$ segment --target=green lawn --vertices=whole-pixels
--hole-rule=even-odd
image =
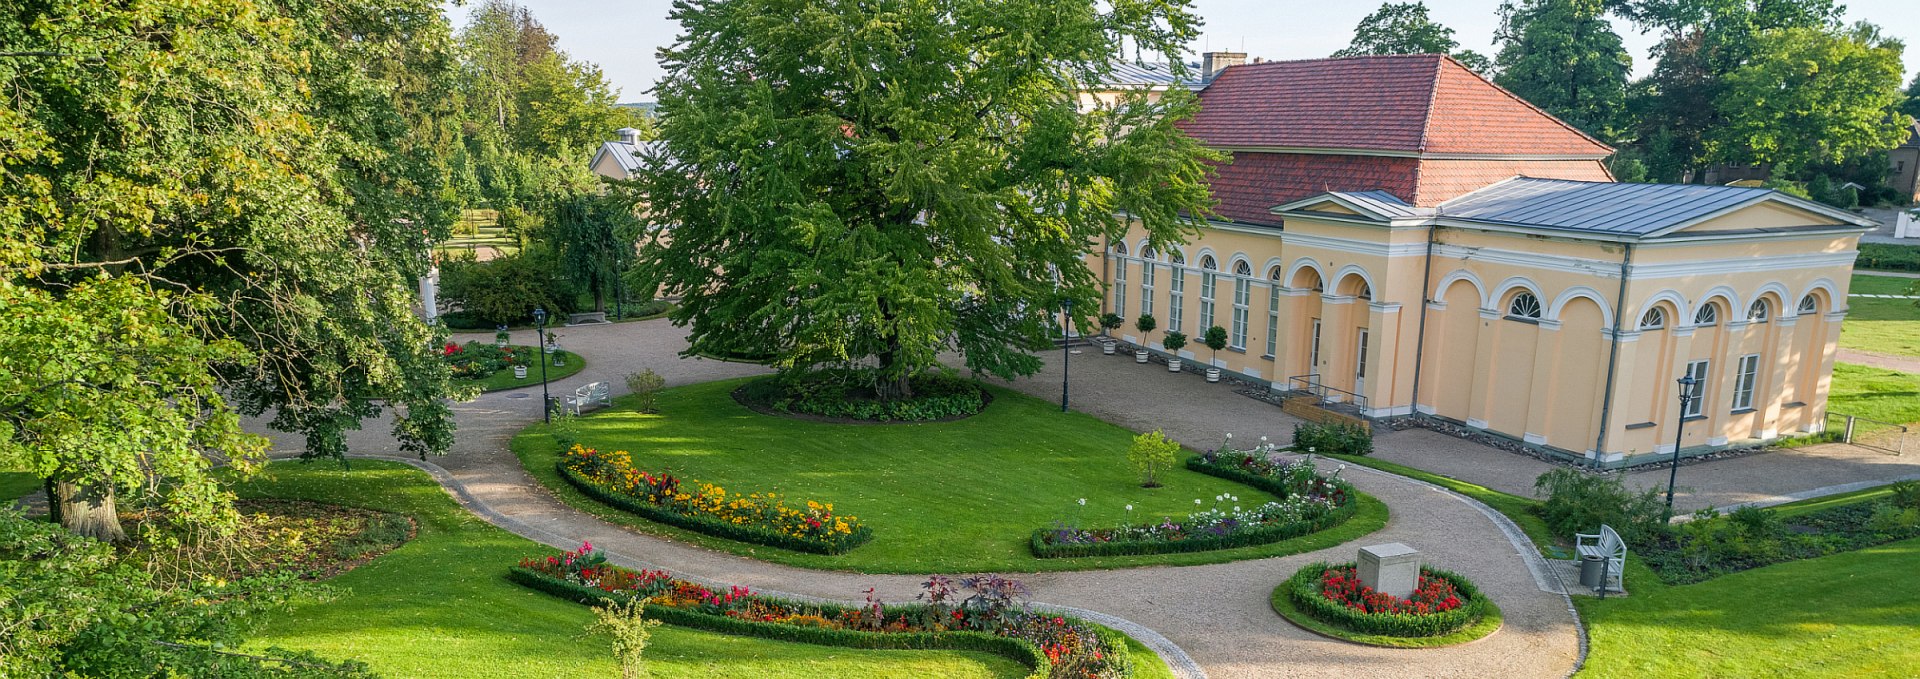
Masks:
[[[1332,530],[1274,544],[1213,552],[1125,557],[1036,559],[1026,544],[1032,532],[1064,520],[1089,526],[1118,524],[1131,514],[1134,522],[1184,516],[1195,509],[1194,500],[1230,492],[1246,507],[1274,499],[1259,490],[1178,467],[1162,475],[1163,488],[1142,490],[1124,455],[1133,433],[1082,413],[1059,413],[1056,405],[993,386],[993,403],[978,416],[948,423],[871,425],[824,424],[757,414],[735,403],[728,393],[744,381],[735,380],[674,388],[662,393],[660,415],[640,415],[618,400],[614,407],[578,420],[581,443],[595,448],[629,450],[639,468],[672,470],[683,477],[719,484],[734,493],[775,491],[798,502],[817,500],[871,524],[876,535],[870,543],[838,556],[799,553],[715,538],[654,523],[597,503],[558,479],[555,446],[542,424],[530,427],[511,444],[529,471],[565,502],[610,521],[712,548],[803,567],[895,573],[1065,570],[1159,564],[1195,564],[1297,553],[1337,545],[1378,529],[1385,523],[1385,506],[1363,495],[1360,514]]]
[[[484,378],[472,380],[457,380],[455,384],[479,386],[482,392],[541,385],[542,366],[529,366],[528,377],[524,379],[516,379],[511,367],[504,369]],[[579,373],[587,364],[582,357],[576,353],[562,350],[558,355],[562,358],[563,365],[557,367],[551,363],[551,355],[541,355],[548,360],[545,375],[550,384]],[[573,388],[584,385],[567,385]],[[565,392],[571,394],[571,388]]]
[[[1835,363],[1828,403],[1829,412],[1856,416],[1895,424],[1920,423],[1920,375],[1872,367],[1842,363]]]
[[[427,474],[397,463],[356,460],[350,472],[332,466],[277,462],[268,467],[268,477],[237,485],[242,496],[305,499],[409,514],[419,522],[418,537],[398,549],[330,582],[343,594],[332,602],[307,605],[267,618],[252,644],[314,651],[331,658],[356,658],[388,677],[446,677],[619,676],[603,640],[583,635],[592,614],[588,608],[513,585],[504,578],[505,569],[523,557],[551,553],[547,548],[491,526],[459,507]],[[872,651],[779,642],[668,627],[656,628],[646,656],[654,677],[810,677],[833,676],[890,677],[1019,677],[1026,668],[1008,659],[984,653],[943,651]],[[1142,647],[1135,655],[1150,670],[1158,661]]]
[[[0,472],[0,502],[10,502],[42,489],[42,480],[28,472]]]
[[[1920,306],[1914,305],[1917,300],[1850,297],[1848,301],[1849,311],[1839,343],[1844,348],[1890,355],[1920,357]],[[1851,292],[1862,294],[1908,294],[1907,286],[1920,280],[1857,274],[1852,279]]]

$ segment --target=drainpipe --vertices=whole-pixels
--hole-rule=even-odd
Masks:
[[[1415,418],[1423,417],[1418,408],[1421,378],[1424,360],[1424,341],[1428,315],[1428,305],[1431,293],[1431,274],[1433,250],[1437,234],[1437,225],[1429,225],[1429,231],[1423,271],[1423,281],[1416,342],[1415,371],[1412,384],[1411,416]]]
[[[1635,244],[1629,241],[1625,246],[1620,281],[1616,298],[1610,348],[1602,403],[1600,429],[1596,438],[1595,455],[1592,465],[1595,469],[1600,469],[1610,425],[1611,405],[1613,398],[1613,387],[1616,379],[1617,359],[1622,326],[1625,296]]]

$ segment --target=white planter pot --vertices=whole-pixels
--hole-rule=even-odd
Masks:
[[[1146,350],[1142,349],[1140,350],[1136,350],[1134,354],[1135,355],[1136,363],[1145,364],[1149,362],[1150,352]]]
[[[504,348],[508,345],[508,341],[503,339],[496,339],[495,344],[497,348]]]
[[[1116,343],[1110,339],[1102,343],[1102,355],[1114,355],[1116,352]]]
[[[1170,358],[1168,361],[1168,368],[1169,372],[1181,372],[1182,359],[1176,358]]]
[[[528,372],[527,366],[523,365],[515,365],[513,368],[513,372],[516,379],[526,379]]]
[[[562,354],[556,353],[553,356],[553,365],[556,367],[562,367],[565,365]]]
[[[1206,371],[1206,381],[1210,383],[1215,383],[1219,381],[1221,374],[1221,370],[1218,368],[1208,368]]]

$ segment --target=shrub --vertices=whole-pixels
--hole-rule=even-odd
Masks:
[[[1908,509],[1920,509],[1920,481],[1907,480],[1897,482],[1891,485],[1891,502],[1898,507]]]
[[[1128,452],[1128,460],[1140,475],[1142,480],[1142,487],[1155,488],[1161,485],[1157,478],[1160,472],[1172,465],[1180,448],[1179,444],[1166,438],[1159,429],[1134,437]]]
[[[1217,362],[1217,351],[1228,346],[1229,335],[1226,329],[1218,325],[1207,328],[1204,332],[1201,339],[1202,344],[1211,350],[1213,359]]]
[[[1857,267],[1865,269],[1905,271],[1920,271],[1920,247],[1905,245],[1862,242],[1858,246],[1858,254],[1855,263]]]
[[[679,478],[668,472],[650,472],[633,468],[625,450],[606,453],[576,445],[564,450],[557,465],[562,477],[594,499],[652,520],[719,537],[813,553],[840,554],[871,540],[871,529],[853,516],[835,514],[831,503],[805,502],[803,510],[787,506],[785,499],[773,493],[731,494],[722,487]]]
[[[1147,314],[1143,314],[1136,319],[1135,324],[1135,328],[1142,333],[1143,341],[1146,333],[1150,333],[1157,328],[1157,321],[1154,316]]]
[[[1295,425],[1292,447],[1296,450],[1316,454],[1337,454],[1361,456],[1370,455],[1373,450],[1372,432],[1364,426],[1350,423],[1338,423],[1328,424],[1305,422]]]
[[[1110,312],[1100,316],[1099,323],[1105,332],[1110,333],[1124,325],[1125,321],[1119,314]]]
[[[1690,521],[1674,525],[1634,544],[1643,562],[1668,584],[1685,584],[1703,581],[1725,574],[1792,560],[1814,558],[1920,536],[1920,508],[1902,508],[1890,498],[1855,501],[1787,518],[1771,509],[1744,508],[1723,516],[1710,509],[1697,512]]]
[[[589,633],[604,633],[610,638],[613,654],[621,669],[623,679],[635,679],[644,674],[644,652],[651,634],[651,628],[661,625],[661,621],[646,619],[645,608],[649,600],[643,597],[630,597],[624,602],[612,602],[605,606],[593,607],[597,619],[586,628]]]
[[[1174,353],[1177,358],[1177,352],[1186,346],[1187,342],[1187,338],[1185,334],[1177,331],[1169,331],[1164,335],[1162,344],[1166,351]]]
[[[1628,490],[1618,476],[1597,475],[1561,467],[1536,478],[1536,493],[1546,496],[1540,511],[1547,524],[1556,534],[1569,538],[1576,533],[1597,533],[1602,523],[1611,526],[1630,544],[1644,544],[1665,530],[1667,514],[1659,489],[1650,487],[1637,492]]]
[[[1437,569],[1422,568],[1419,584],[1411,598],[1401,599],[1360,586],[1354,564],[1314,563],[1303,568],[1286,581],[1285,593],[1299,609],[1314,619],[1358,633],[1406,637],[1431,637],[1453,633],[1478,621],[1486,614],[1488,603],[1471,583],[1462,576]]]
[[[958,583],[973,594],[956,603],[952,579],[932,575],[924,585],[923,604],[886,605],[868,592],[866,605],[854,606],[794,601],[752,593],[747,587],[716,588],[673,578],[663,571],[634,571],[607,564],[586,544],[579,550],[541,559],[524,559],[508,573],[511,580],[537,590],[587,604],[643,599],[646,616],[681,626],[802,643],[872,649],[945,649],[982,651],[1016,659],[1032,669],[1028,677],[1079,677],[1118,678],[1131,674],[1123,637],[1076,619],[1031,611],[1020,600],[1026,589],[1017,581],[997,576],[975,576]]]
[[[440,297],[451,305],[459,307],[461,313],[448,315],[448,327],[463,327],[470,318],[484,322],[486,328],[498,323],[516,323],[526,321],[535,307],[544,307],[551,313],[564,314],[572,310],[575,293],[572,281],[558,272],[558,265],[551,253],[542,248],[529,248],[523,252],[505,255],[482,262],[462,260],[449,261],[442,267]],[[462,321],[462,326],[455,326],[456,320]]]
[[[905,398],[879,399],[870,387],[862,385],[859,374],[846,371],[820,371],[797,377],[763,379],[746,385],[739,393],[743,401],[779,412],[869,421],[926,421],[968,416],[980,412],[987,402],[985,393],[979,384],[969,379],[946,373],[929,373],[913,377],[910,381],[914,395]]]
[[[650,369],[645,369],[637,373],[630,373],[625,379],[626,384],[630,391],[634,395],[636,404],[635,411],[642,413],[653,413],[658,412],[658,395],[660,390],[665,387],[665,379]]]

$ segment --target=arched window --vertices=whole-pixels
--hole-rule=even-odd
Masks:
[[[1369,285],[1363,281],[1360,283],[1355,296],[1358,299],[1367,300],[1371,300],[1371,290]]]
[[[1700,308],[1696,313],[1694,319],[1694,325],[1699,326],[1713,326],[1718,324],[1717,304],[1707,303]]]
[[[1234,270],[1234,274],[1238,276],[1251,276],[1252,272],[1250,266],[1246,261],[1242,260],[1235,263]]]
[[[1280,315],[1281,281],[1284,274],[1283,268],[1279,266],[1273,266],[1269,272],[1270,285],[1269,290],[1269,321],[1267,325],[1267,331],[1265,356],[1270,357],[1276,355],[1279,314]]]
[[[1811,314],[1816,313],[1818,306],[1818,300],[1814,295],[1809,294],[1804,296],[1799,302],[1796,312],[1798,314]]]
[[[1666,325],[1666,315],[1663,308],[1657,306],[1648,309],[1641,319],[1640,326],[1640,330],[1655,330],[1664,328]]]
[[[1248,332],[1250,293],[1252,285],[1250,265],[1244,260],[1234,263],[1233,271],[1235,275],[1232,320],[1230,331],[1230,346],[1244,351]]]
[[[1202,270],[1202,278],[1200,294],[1200,312],[1199,323],[1196,327],[1196,336],[1204,333],[1214,325],[1215,315],[1215,295],[1217,283],[1217,262],[1212,255],[1203,255],[1200,265]]]
[[[1536,320],[1541,317],[1542,307],[1538,298],[1530,292],[1522,291],[1514,296],[1509,303],[1506,315],[1510,318]]]
[[[1128,275],[1129,262],[1125,257],[1121,257],[1112,262],[1115,264],[1112,291],[1113,313],[1126,317],[1127,311]],[[1143,262],[1143,266],[1147,268],[1152,267],[1152,262]],[[1120,254],[1125,255],[1124,243],[1120,247]]]
[[[1185,282],[1184,270],[1185,258],[1179,251],[1169,252],[1169,258],[1173,266],[1170,267],[1169,302],[1169,317],[1166,331],[1182,332],[1182,327],[1184,312],[1184,298]]]
[[[1125,242],[1115,244],[1115,253],[1122,256],[1127,255],[1129,252]]]
[[[1169,254],[1171,263],[1178,265],[1185,265],[1186,262],[1182,253],[1176,251]]]
[[[1140,278],[1141,292],[1139,306],[1141,315],[1152,315],[1154,311],[1154,293],[1156,273],[1156,253],[1150,248],[1143,248],[1141,252],[1143,258]]]
[[[1751,323],[1764,323],[1768,321],[1770,316],[1770,306],[1765,298],[1756,300],[1752,303],[1747,311],[1747,315],[1746,320]]]

